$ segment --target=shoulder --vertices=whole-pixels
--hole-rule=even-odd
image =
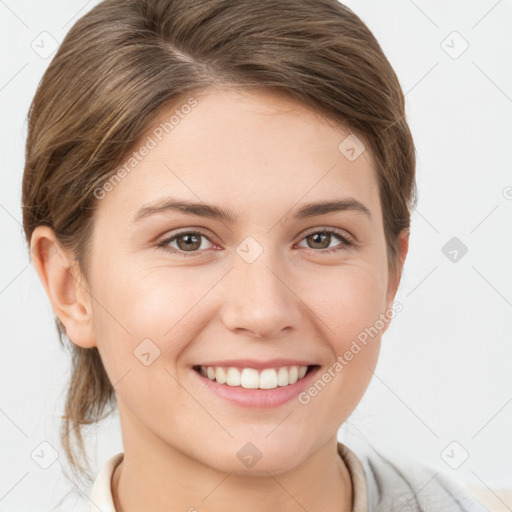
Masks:
[[[486,508],[481,504],[463,487],[455,480],[438,470],[411,459],[394,457],[386,457],[370,445],[366,444],[353,450],[361,463],[366,477],[368,512],[424,512],[431,511],[456,512],[487,512]]]

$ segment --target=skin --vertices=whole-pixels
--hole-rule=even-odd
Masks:
[[[350,132],[291,100],[269,92],[211,89],[195,95],[198,104],[97,206],[88,281],[78,271],[71,255],[62,249],[50,227],[38,226],[32,237],[34,264],[50,299],[72,342],[83,347],[97,347],[108,375],[116,390],[123,438],[124,458],[111,483],[117,512],[199,510],[247,511],[350,510],[353,497],[349,472],[336,450],[337,431],[364,395],[377,362],[382,335],[389,323],[305,406],[295,399],[275,408],[251,409],[232,404],[206,390],[191,367],[201,362],[237,358],[266,359],[292,356],[322,365],[319,375],[350,348],[357,335],[391,307],[400,279],[388,273],[381,207],[373,160],[368,150],[351,162],[337,147]],[[132,224],[132,218],[143,204],[168,196],[217,205],[239,215],[235,224],[167,210]],[[356,198],[370,210],[371,218],[358,211],[348,210],[295,220],[293,212],[305,203],[348,197]],[[194,247],[194,256],[173,254],[155,244],[188,229],[206,232]],[[151,339],[161,354],[147,367],[132,354],[143,339]],[[253,237],[264,251],[250,264],[235,252],[246,237]],[[235,454],[250,440],[263,455],[252,468],[245,467]],[[348,247],[334,235],[324,241],[307,236],[325,228],[337,229],[357,243]],[[401,266],[408,251],[408,233],[400,235]],[[183,237],[167,245],[187,255]],[[153,127],[171,116],[175,108],[162,112]],[[321,252],[336,246],[342,249],[329,255]]]

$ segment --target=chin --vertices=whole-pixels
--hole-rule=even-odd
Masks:
[[[277,437],[271,442],[263,438],[258,440],[242,442],[238,440],[232,440],[221,453],[211,453],[211,460],[204,463],[223,472],[235,473],[239,475],[266,476],[270,473],[276,475],[293,469],[302,463],[309,453],[307,443],[299,439],[293,440]]]

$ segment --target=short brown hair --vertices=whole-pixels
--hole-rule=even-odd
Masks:
[[[399,270],[398,234],[410,226],[410,211],[416,204],[415,149],[405,115],[404,96],[396,75],[375,38],[365,24],[347,7],[333,0],[105,0],[77,21],[66,36],[42,78],[30,108],[22,196],[24,230],[28,243],[37,225],[50,225],[63,247],[71,250],[86,278],[96,199],[93,192],[109,179],[131,149],[163,109],[176,104],[184,97],[215,84],[246,88],[259,88],[284,94],[348,129],[364,142],[375,160],[383,218],[389,269],[393,275]],[[69,346],[73,365],[62,424],[61,439],[69,461],[75,470],[79,467],[68,435],[73,432],[86,459],[80,427],[96,422],[107,404],[115,403],[115,394],[96,348],[82,348],[70,342]],[[59,339],[64,347],[65,328],[56,316]]]

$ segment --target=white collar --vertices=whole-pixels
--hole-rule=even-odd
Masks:
[[[120,452],[109,459],[103,467],[97,477],[93,485],[91,493],[91,512],[115,512],[112,494],[111,481],[115,469],[124,458],[124,453]]]

